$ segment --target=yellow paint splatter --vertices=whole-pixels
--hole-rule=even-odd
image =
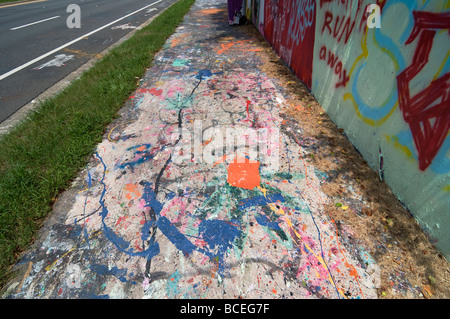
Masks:
[[[386,138],[388,142],[392,143],[393,146],[403,152],[407,157],[412,159],[413,158],[412,151],[406,146],[400,143],[397,136],[390,136],[386,135]]]
[[[380,126],[390,117],[397,108],[399,103],[397,101],[393,108],[392,108],[386,116],[378,120],[375,120],[368,118],[361,114],[360,110],[359,112],[359,107],[354,98],[352,93],[348,92],[344,94],[343,99],[345,101],[350,100],[352,103],[356,112],[357,116],[367,124],[375,127]]]

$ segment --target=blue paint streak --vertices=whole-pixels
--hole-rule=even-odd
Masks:
[[[86,241],[88,245],[88,248],[91,249],[90,244],[87,228],[83,226],[84,228],[84,236]],[[87,172],[88,182],[88,189],[90,189],[92,185],[92,178],[89,168]],[[86,193],[85,201],[83,209],[83,220],[85,224],[85,215],[88,195]]]
[[[170,220],[163,216],[163,217],[158,218],[156,224],[158,228],[176,247],[179,250],[186,254],[190,254],[198,248],[188,240],[170,221]]]
[[[311,211],[310,214],[310,215],[318,233],[318,237],[320,245],[321,253],[322,261],[323,259],[326,268],[332,280],[332,282],[335,288],[338,298],[341,299],[341,297],[338,290],[333,276],[331,272],[325,259],[322,243],[321,237],[321,233],[319,227],[318,227],[313,215]]]
[[[208,69],[202,69],[198,71],[196,76],[194,77],[198,80],[203,80],[207,79],[213,75],[218,75],[223,73],[223,71],[213,73]]]
[[[150,231],[154,224],[154,221],[152,220],[148,220],[150,221],[145,221],[145,222],[142,228],[141,235],[141,240],[143,241],[147,241],[150,237]]]
[[[240,233],[239,229],[231,223],[223,220],[203,220],[199,226],[199,232],[204,240],[208,245],[211,249],[215,249],[216,246],[219,247],[219,251],[223,251],[225,249],[231,248],[232,243],[235,239]]]
[[[199,232],[204,241],[207,243],[210,250],[209,252],[205,253],[211,259],[218,264],[218,270],[219,274],[223,274],[224,270],[224,263],[223,261],[229,249],[231,249],[236,238],[240,236],[241,233],[238,227],[233,224],[240,223],[237,221],[232,221],[232,223],[222,220],[203,220],[199,226]],[[211,252],[212,249],[216,252]]]
[[[101,158],[97,152],[96,154],[103,166],[103,175],[101,181],[103,188],[101,196],[99,201],[101,206],[101,210],[100,214],[103,228],[103,233],[107,239],[111,241],[120,251],[126,253],[127,255],[134,256],[144,257],[145,258],[150,259],[159,254],[160,251],[158,243],[153,240],[149,241],[149,246],[146,250],[136,252],[130,247],[130,243],[125,240],[119,236],[111,229],[106,225],[105,220],[109,212],[105,205],[104,197],[106,192],[106,186],[104,182],[105,174],[106,170],[106,166],[102,158]],[[141,233],[141,238],[146,238],[147,234],[144,233],[146,227],[144,227],[142,235]]]
[[[206,79],[212,76],[213,74],[210,70],[206,69],[201,69],[203,70],[199,70],[196,76],[194,77],[199,80],[204,79]]]
[[[268,217],[266,215],[258,214],[255,216],[256,220],[261,226],[265,226],[271,228],[269,229],[277,230],[281,230],[281,227],[280,227],[278,222],[274,222],[270,221]]]
[[[88,188],[90,189],[92,185],[92,179],[91,174],[89,168],[88,171]]]
[[[146,203],[145,207],[149,207],[152,208],[156,215],[158,217],[163,207],[163,205],[156,199],[156,195],[153,190],[150,183],[146,182],[144,185],[144,190],[143,194],[142,199],[144,199]]]
[[[112,275],[116,277],[122,282],[127,282],[126,278],[123,276],[126,276],[128,270],[124,269],[120,269],[116,267],[112,267],[110,270],[107,266],[104,265],[94,264],[90,266],[91,270],[101,275]]]
[[[172,199],[177,195],[175,192],[171,192],[167,194],[166,195],[166,199],[170,201]]]
[[[270,203],[274,203],[278,201],[283,202],[285,201],[284,197],[279,193],[275,194],[271,194],[266,196],[266,197],[262,195],[261,196],[257,196],[250,198],[245,199],[240,201],[239,204],[239,209],[244,209],[255,206],[261,206],[266,205]]]
[[[129,151],[134,150],[143,146],[146,148],[143,150],[136,150],[134,153],[134,159],[127,162],[124,162],[119,165],[118,166],[119,169],[123,169],[128,166],[134,167],[135,166],[145,162],[149,160],[153,159],[153,154],[152,156],[148,150],[150,147],[151,149],[151,144],[142,144],[131,147],[130,147],[126,150]]]
[[[85,299],[110,299],[109,295],[95,295],[93,294],[89,296],[90,297]]]

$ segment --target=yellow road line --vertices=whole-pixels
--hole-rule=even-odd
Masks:
[[[4,4],[6,5],[0,5],[0,9],[8,7],[18,6],[21,5],[35,3],[49,1],[47,0],[35,0],[33,1],[26,1],[14,3]]]

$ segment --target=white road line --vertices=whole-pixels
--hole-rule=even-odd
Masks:
[[[41,20],[35,22],[20,26],[9,29],[12,31],[23,28],[40,23],[51,20],[61,17],[59,16],[55,16],[53,17]]]
[[[4,74],[0,76],[0,80],[2,80],[27,67],[53,54],[89,36],[118,22],[143,10],[144,10],[162,1],[163,0],[159,0],[155,2],[135,11],[124,16],[103,26],[92,31],[73,40],[61,46],[42,55]]]

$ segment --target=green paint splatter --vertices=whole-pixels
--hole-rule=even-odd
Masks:
[[[173,62],[172,66],[176,67],[180,67],[184,66],[190,62],[189,60],[177,59]]]
[[[179,293],[178,284],[180,279],[180,275],[178,270],[175,271],[175,272],[170,275],[168,281],[167,279],[166,287],[166,291],[168,298],[175,298],[175,296]]]
[[[167,108],[173,110],[177,110],[177,111],[181,109],[190,107],[192,105],[192,101],[193,97],[191,96],[187,96],[183,97],[183,96],[179,94],[174,98],[166,98],[166,102]]]

